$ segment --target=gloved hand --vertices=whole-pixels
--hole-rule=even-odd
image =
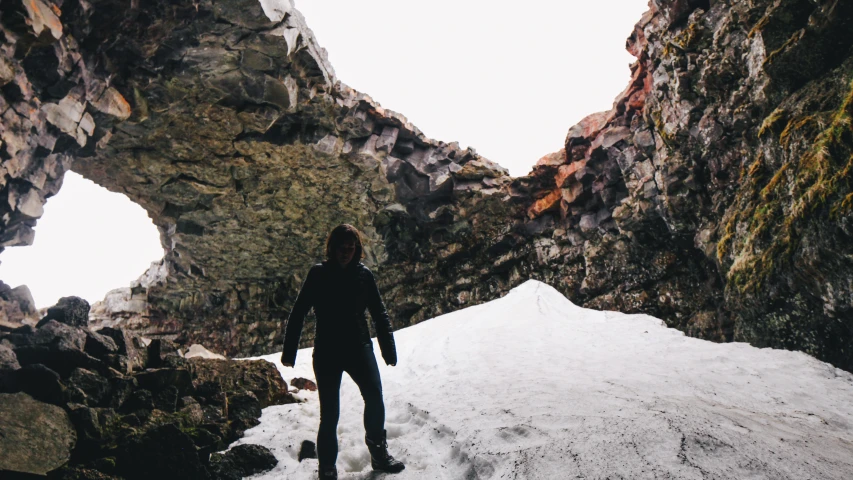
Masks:
[[[386,365],[395,366],[397,362],[396,354],[393,354],[388,356],[393,358],[389,358],[384,355],[383,356],[384,362],[385,360]]]

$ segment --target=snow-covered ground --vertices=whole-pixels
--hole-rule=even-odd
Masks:
[[[407,464],[405,471],[387,479],[653,479],[853,479],[853,376],[801,353],[757,348],[738,343],[721,345],[685,337],[653,317],[587,310],[576,306],[550,286],[531,280],[500,299],[445,315],[396,332],[399,366],[387,367],[378,355],[386,404],[390,452]],[[315,440],[320,413],[316,392],[299,391],[305,403],[265,408],[260,424],[237,443],[257,443],[269,447],[281,462],[275,469],[253,479],[316,479],[317,460],[296,461],[302,440]],[[385,476],[371,472],[368,452],[363,442],[362,401],[354,382],[343,376],[338,467],[342,479],[371,479]],[[295,368],[282,368],[277,355],[262,357],[276,364],[286,380],[299,376],[313,379],[310,348],[299,351]]]

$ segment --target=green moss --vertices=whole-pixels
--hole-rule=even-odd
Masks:
[[[805,29],[796,32],[781,46],[777,49],[769,54],[766,58],[763,64],[765,67],[770,64],[774,62],[788,47],[800,41],[803,37],[805,33]]]
[[[784,120],[787,116],[787,112],[781,108],[776,108],[769,116],[765,118],[762,124],[758,133],[758,137],[760,138],[773,129],[780,121]]]
[[[765,184],[762,164],[757,161],[750,168],[736,202],[740,208],[728,218],[723,236],[718,244],[718,257],[721,263],[733,248],[733,238],[737,225],[747,221],[747,232],[737,249],[739,258],[728,272],[728,283],[742,294],[756,294],[769,278],[784,268],[792,268],[794,255],[798,251],[803,235],[812,220],[846,214],[853,205],[851,186],[853,179],[853,81],[847,96],[838,110],[828,115],[803,117],[791,120],[780,137],[780,144],[791,149],[792,138],[806,139],[813,138],[812,146],[799,159],[782,165]]]

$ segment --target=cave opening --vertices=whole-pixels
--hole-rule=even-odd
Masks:
[[[31,246],[6,248],[0,267],[0,276],[9,287],[28,286],[36,309],[51,307],[63,296],[78,296],[87,300],[90,304],[103,300],[107,291],[128,286],[148,269],[152,262],[159,262],[165,254],[160,240],[160,233],[143,208],[122,194],[111,192],[74,172],[66,172],[61,191],[44,206],[44,213],[35,226],[36,236]]]

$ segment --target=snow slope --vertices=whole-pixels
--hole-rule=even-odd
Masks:
[[[853,479],[853,376],[801,353],[757,348],[738,343],[722,345],[685,337],[653,317],[587,310],[576,306],[550,286],[530,280],[501,299],[459,311],[395,332],[399,357],[398,367],[386,367],[378,354],[385,396],[390,452],[407,464],[407,470],[387,479],[566,479],[570,478],[785,479]],[[320,414],[316,392],[300,391],[306,403],[266,408],[259,424],[237,443],[257,443],[269,447],[281,462],[275,469],[253,479],[316,479],[316,460],[296,461],[300,442],[315,439]],[[370,479],[384,477],[371,472],[361,419],[363,403],[355,385],[345,374],[342,392],[338,469],[343,479]],[[278,365],[285,379],[313,376],[310,348],[299,351],[294,369],[281,367],[276,354],[262,357]]]

